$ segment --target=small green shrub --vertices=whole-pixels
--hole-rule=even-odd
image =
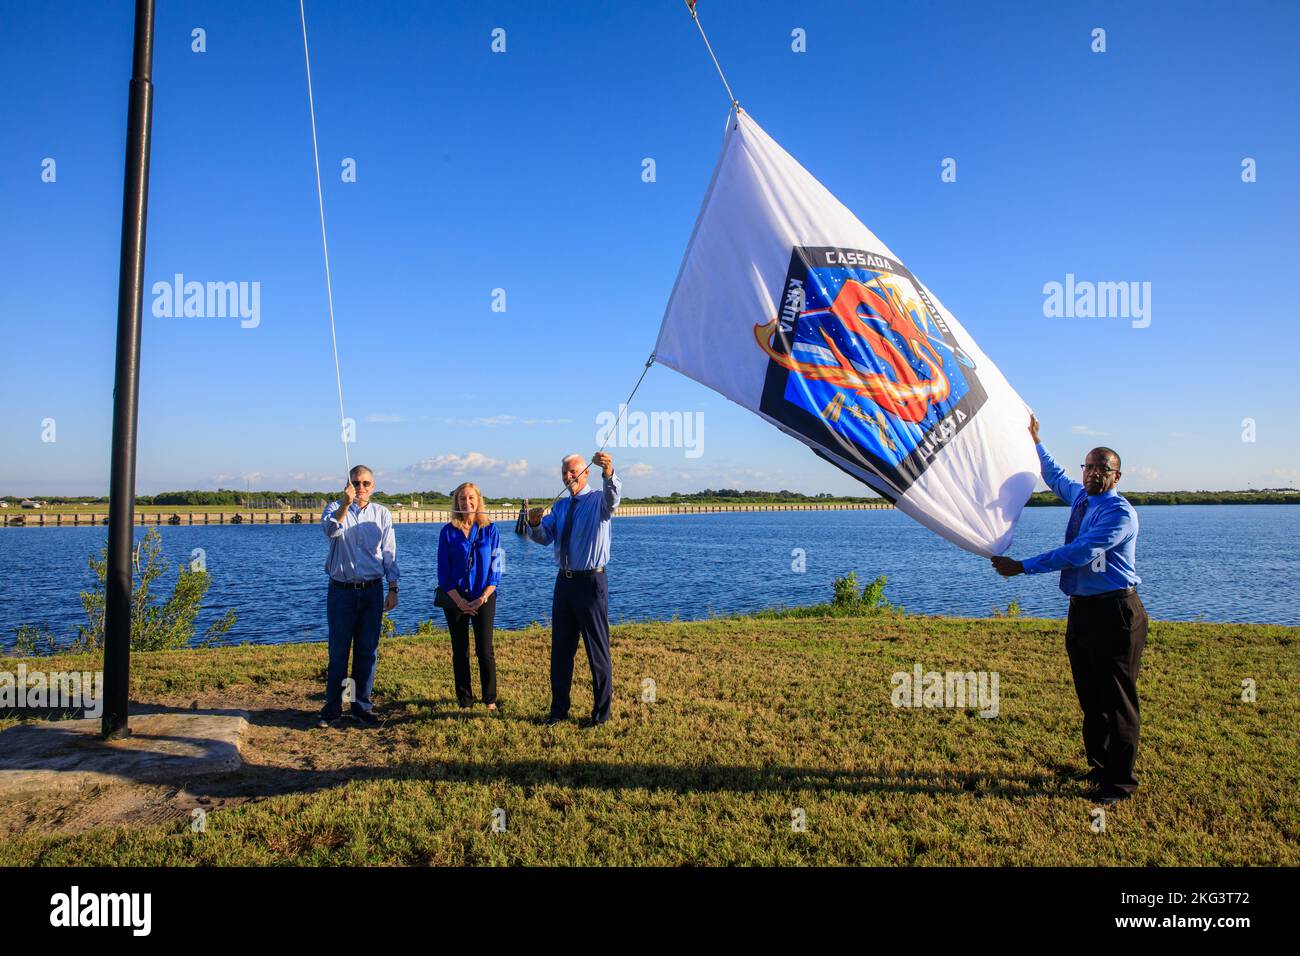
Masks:
[[[856,572],[850,572],[843,577],[835,579],[833,583],[833,598],[831,606],[836,611],[855,614],[870,613],[903,613],[903,608],[892,605],[883,595],[887,582],[886,576],[881,575],[863,587],[860,593]]]
[[[838,608],[851,608],[859,602],[858,580],[855,572],[850,571],[846,576],[835,579],[833,583],[833,605]]]
[[[24,624],[14,629],[15,639],[12,655],[20,657],[51,656],[59,652],[57,640],[46,625],[30,625]]]
[[[1018,600],[1014,599],[1007,605],[1006,610],[1001,610],[996,607],[992,609],[992,616],[996,618],[1020,618],[1022,610]]]
[[[161,534],[155,529],[150,529],[137,547],[132,568],[131,648],[134,652],[210,646],[229,631],[237,617],[232,609],[207,628],[202,638],[195,640],[194,622],[210,583],[206,570],[194,570],[182,563],[178,568],[178,578],[172,596],[161,602],[151,593],[152,585],[168,570],[162,555]],[[24,656],[46,656],[58,653],[84,653],[103,648],[106,610],[107,547],[96,556],[90,556],[88,562],[96,577],[94,589],[80,595],[87,623],[78,627],[76,636],[66,644],[59,642],[46,626],[23,625],[15,630],[15,652]]]

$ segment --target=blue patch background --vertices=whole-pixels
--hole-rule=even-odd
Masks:
[[[823,421],[865,453],[895,467],[914,452],[926,434],[951,412],[970,390],[962,366],[936,324],[912,312],[918,328],[930,331],[930,344],[940,358],[951,387],[948,399],[931,407],[923,420],[915,424],[898,419],[865,395],[859,395],[826,382],[810,381],[795,373],[789,375],[784,393],[785,400],[818,419],[837,392],[844,393],[845,406],[837,422]],[[794,351],[799,343],[827,347],[820,330],[825,329],[845,356],[857,365],[896,379],[892,368],[878,358],[864,342],[848,333],[829,311],[819,315],[800,315],[789,338],[794,359],[833,367],[835,363],[802,350]],[[845,281],[851,278],[867,284],[879,275],[911,282],[907,276],[848,267],[809,268],[805,284],[805,311],[830,308]],[[923,381],[931,375],[928,366],[913,354],[901,337],[880,322],[872,323],[865,306],[859,309],[859,316],[893,341]],[[876,429],[848,412],[852,402],[874,418],[877,410],[883,415],[896,447],[892,450],[882,442]]]

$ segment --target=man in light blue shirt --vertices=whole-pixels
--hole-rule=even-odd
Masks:
[[[342,716],[342,691],[351,651],[354,693],[350,711],[363,725],[372,726],[380,722],[373,712],[372,695],[383,612],[397,608],[399,572],[391,513],[384,505],[371,501],[374,485],[373,472],[363,464],[352,468],[341,500],[329,503],[323,511],[321,525],[330,545],[325,567],[330,579],[327,600],[327,615],[329,634],[326,700],[317,725],[323,729]],[[383,594],[384,579],[390,584],[386,600]]]
[[[1129,798],[1138,787],[1133,771],[1139,736],[1139,706],[1136,683],[1149,620],[1135,587],[1142,581],[1136,572],[1135,548],[1139,525],[1132,505],[1114,490],[1121,476],[1119,454],[1107,447],[1093,448],[1082,467],[1082,484],[1069,479],[1040,443],[1037,418],[1031,416],[1029,430],[1038,452],[1044,482],[1071,509],[1063,546],[1021,561],[1005,557],[992,557],[993,568],[1005,577],[1060,571],[1060,588],[1070,599],[1066,630],[1066,645],[1077,695],[1084,715],[1083,736],[1089,770],[1075,778],[1097,785],[1093,795],[1105,804]]]
[[[609,638],[608,595],[605,567],[610,557],[610,520],[620,501],[621,481],[614,473],[611,456],[600,451],[591,462],[602,469],[603,489],[599,492],[588,486],[587,467],[582,456],[572,454],[562,461],[561,476],[570,494],[544,516],[540,507],[527,510],[527,519],[516,528],[536,543],[553,546],[558,571],[553,596],[552,619],[551,678],[552,694],[548,726],[568,719],[574,657],[581,634],[593,679],[593,707],[590,726],[598,726],[609,720],[612,700],[612,667]]]

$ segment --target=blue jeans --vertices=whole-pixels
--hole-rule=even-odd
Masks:
[[[343,683],[347,672],[349,652],[352,651],[352,676],[355,683],[354,699],[350,706],[353,713],[369,712],[372,708],[371,696],[374,682],[383,611],[384,591],[382,582],[367,588],[357,589],[330,585],[327,598],[328,654],[326,701],[320,716],[330,720],[341,716]]]

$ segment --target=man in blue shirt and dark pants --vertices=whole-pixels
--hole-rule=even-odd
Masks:
[[[558,569],[552,605],[551,703],[546,725],[554,725],[568,718],[574,659],[581,634],[592,675],[593,689],[592,727],[603,725],[610,717],[612,694],[612,672],[608,617],[608,592],[605,568],[610,556],[610,520],[620,501],[621,485],[608,454],[599,451],[591,461],[603,471],[603,488],[600,493],[587,485],[587,467],[581,455],[570,455],[562,461],[561,476],[571,495],[543,517],[543,508],[529,509],[526,521],[517,526],[530,539],[542,545],[553,544]]]
[[[1071,508],[1063,546],[1020,562],[1007,557],[992,557],[993,567],[1004,576],[1060,571],[1060,589],[1070,597],[1065,640],[1078,699],[1083,712],[1083,738],[1089,769],[1074,778],[1095,784],[1092,796],[1109,805],[1132,796],[1138,785],[1133,772],[1139,737],[1139,705],[1136,685],[1149,619],[1136,590],[1135,547],[1139,521],[1131,504],[1114,490],[1121,476],[1121,457],[1111,448],[1099,447],[1089,452],[1082,467],[1083,484],[1070,480],[1039,442],[1039,421],[1031,415],[1029,430],[1039,454],[1042,476],[1049,488]]]
[[[364,464],[352,468],[341,501],[330,502],[323,511],[321,524],[330,545],[325,567],[330,579],[327,601],[328,657],[325,703],[317,724],[325,729],[342,716],[342,692],[350,651],[355,692],[351,705],[352,715],[364,725],[378,725],[371,700],[383,614],[397,607],[399,577],[391,513],[386,507],[370,500],[374,485],[374,475]],[[390,585],[386,599],[382,590],[385,577]]]

